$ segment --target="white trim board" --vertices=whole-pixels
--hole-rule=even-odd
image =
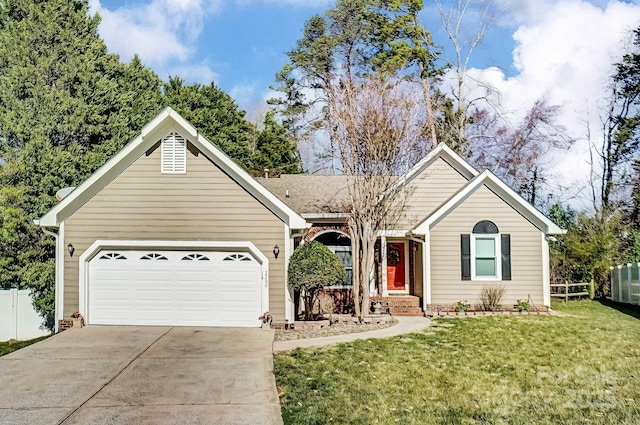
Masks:
[[[413,167],[409,170],[404,178],[404,182],[408,182],[420,174],[432,164],[436,159],[441,158],[455,169],[459,173],[469,181],[480,173],[444,143],[440,143]]]
[[[413,233],[421,234],[425,234],[452,211],[461,204],[479,188],[484,185],[492,191],[505,202],[545,234],[563,234],[567,231],[562,229],[546,217],[490,171],[486,170],[468,183],[463,189],[453,196],[429,217],[413,229]]]

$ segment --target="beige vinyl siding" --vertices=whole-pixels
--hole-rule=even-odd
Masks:
[[[66,256],[64,266],[64,316],[68,316],[79,307],[78,259],[95,240],[186,240],[209,241],[251,241],[269,259],[270,301],[270,310],[276,320],[284,320],[285,314],[284,281],[285,277],[284,258],[274,259],[272,252],[274,245],[285,246],[284,223],[270,211],[201,154],[196,156],[187,151],[187,174],[161,174],[160,149],[157,149],[148,156],[142,156],[94,197],[65,221],[65,246],[71,242],[76,250],[73,257]]]
[[[540,231],[532,224],[489,189],[482,185],[462,203],[432,228],[430,235],[431,261],[431,291],[433,304],[449,304],[465,299],[474,304],[479,303],[479,298],[482,287],[493,283],[503,285],[506,289],[503,304],[514,304],[519,299],[526,299],[530,294],[535,304],[543,304],[542,240]],[[460,234],[471,234],[474,225],[481,220],[489,220],[496,224],[501,233],[511,234],[511,259],[512,281],[461,281]]]
[[[449,164],[441,158],[438,158],[424,170],[421,174],[414,178],[408,186],[408,200],[405,202],[404,211],[398,222],[396,228],[401,229],[411,229],[424,220],[430,215],[442,204],[467,183],[467,179],[459,173]]]

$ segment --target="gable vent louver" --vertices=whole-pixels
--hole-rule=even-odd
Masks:
[[[162,139],[161,148],[161,172],[164,174],[186,174],[186,139],[176,132],[173,132]]]

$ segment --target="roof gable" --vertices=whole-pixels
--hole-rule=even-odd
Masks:
[[[465,187],[455,194],[431,215],[425,220],[413,229],[413,233],[425,234],[441,220],[463,202],[480,187],[486,186],[511,207],[541,231],[547,234],[563,234],[567,232],[558,226],[550,220],[512,189],[490,171],[486,170],[468,183]]]
[[[408,171],[404,180],[407,182],[413,179],[424,171],[439,158],[442,158],[446,162],[454,169],[468,180],[470,180],[478,175],[478,171],[474,168],[465,160],[461,156],[456,153],[444,143],[439,143],[437,147],[430,152],[421,160],[417,163]]]
[[[338,214],[345,215],[348,210],[348,185],[350,181],[349,177],[344,175],[282,175],[278,177],[257,179],[260,183],[272,192],[288,205],[306,217],[322,217],[328,214]],[[406,185],[420,175],[439,159],[444,160],[451,168],[464,177],[468,181],[479,173],[462,158],[444,144],[440,144],[413,167],[405,175],[399,176],[397,180],[389,190],[390,192]]]
[[[306,220],[266,189],[225,154],[200,134],[194,127],[171,108],[165,108],[159,115],[142,128],[140,135],[130,142],[120,151],[97,170],[86,180],[35,223],[43,227],[57,227],[64,221],[132,164],[164,136],[173,131],[178,132],[184,137],[204,155],[232,179],[263,204],[290,227],[299,229],[307,227]]]

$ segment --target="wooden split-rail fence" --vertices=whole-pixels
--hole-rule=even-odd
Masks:
[[[571,283],[566,281],[561,284],[551,284],[551,297],[561,298],[566,302],[572,297],[582,297],[590,295],[590,286],[594,284],[593,281],[589,282]]]

